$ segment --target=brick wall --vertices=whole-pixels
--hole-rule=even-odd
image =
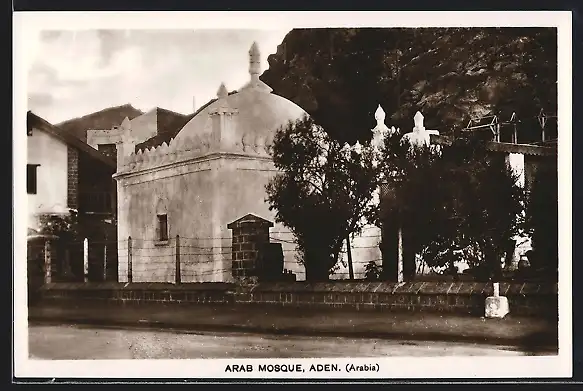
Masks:
[[[246,287],[225,283],[194,283],[177,285],[161,283],[139,283],[129,284],[113,282],[115,283],[75,284],[54,283],[45,285],[42,290],[43,300],[105,300],[112,303],[141,304],[150,302],[155,303],[205,303],[220,304],[289,306],[303,308],[349,308],[358,310],[421,311],[464,313],[483,315],[485,298],[493,293],[491,284],[470,282],[419,282],[400,284],[395,283],[341,282],[311,284],[303,282],[261,283]],[[558,313],[558,303],[557,284],[531,283],[500,283],[500,294],[508,297],[511,314],[555,317]]]
[[[370,283],[366,282],[342,282],[310,284],[303,282],[294,283],[265,283],[256,285],[247,291],[239,293],[236,301],[240,304],[265,304],[302,307],[319,307],[350,308],[360,310],[380,310],[427,311],[484,314],[485,298],[493,294],[492,284],[487,283],[465,282],[415,282],[402,284],[383,282]],[[500,283],[500,295],[508,297],[511,313],[525,315],[546,315],[553,316],[558,314],[558,303],[557,284],[529,283]]]
[[[69,208],[76,209],[78,208],[78,198],[79,176],[79,157],[78,150],[68,145],[67,150],[67,173],[68,177],[67,184],[67,205]]]

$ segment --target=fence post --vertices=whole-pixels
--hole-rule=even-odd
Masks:
[[[403,271],[404,267],[403,262],[404,262],[403,257],[403,243],[402,226],[400,226],[398,232],[398,254],[397,275],[397,280],[399,283],[403,282],[404,278]]]
[[[50,241],[47,239],[44,244],[44,267],[45,271],[44,280],[45,284],[51,283],[52,271],[52,265],[51,252]]]
[[[89,274],[89,267],[88,248],[88,238],[85,238],[83,244],[84,264],[84,282],[87,283],[89,279],[88,280]]]
[[[176,262],[175,283],[180,285],[181,281],[181,271],[180,250],[180,240],[179,235],[176,235]]]
[[[107,241],[104,245],[104,258],[103,275],[103,281],[107,281]]]
[[[132,240],[131,236],[128,236],[128,269],[127,274],[128,282],[131,283],[132,281]]]

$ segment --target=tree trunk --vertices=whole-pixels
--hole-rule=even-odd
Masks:
[[[351,250],[350,237],[351,236],[347,235],[346,240],[347,250],[348,260],[349,274],[349,278],[350,280],[354,280],[354,275],[352,257]]]
[[[500,258],[497,256],[497,252],[490,246],[486,246],[488,247],[484,252],[485,257],[485,261],[488,266],[488,270],[490,271],[490,276],[494,282],[498,282],[502,276],[502,270]]]
[[[416,263],[415,240],[414,232],[410,223],[408,223],[402,214],[399,220],[401,224],[402,228],[403,262],[403,273],[404,281],[411,281],[415,279],[416,275]]]
[[[306,281],[311,282],[325,282],[329,281],[329,270],[323,268],[319,266],[315,266],[317,267],[306,267]]]
[[[329,272],[331,267],[335,265],[336,258],[332,259],[327,259],[330,257],[323,254],[315,253],[311,253],[309,254],[305,254],[305,263],[304,265],[306,273],[306,281],[313,282],[324,282],[329,280]]]

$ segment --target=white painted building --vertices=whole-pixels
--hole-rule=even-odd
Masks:
[[[94,167],[93,181],[106,180],[112,174],[115,163],[74,136],[58,128],[31,112],[27,112],[27,222],[30,229],[39,230],[39,217],[43,215],[63,215],[68,214],[70,209],[78,209],[80,200],[85,194],[84,189],[80,189],[79,174],[80,169],[79,162],[96,162],[87,164]],[[93,204],[85,204],[85,211],[92,211]],[[105,188],[102,192],[107,193],[109,189]]]

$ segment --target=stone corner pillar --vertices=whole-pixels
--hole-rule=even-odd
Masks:
[[[493,287],[494,291],[492,296],[486,298],[485,307],[485,318],[504,318],[509,312],[509,307],[508,298],[504,296],[499,296],[499,283],[493,283]]]
[[[269,229],[274,226],[274,223],[252,214],[249,214],[227,225],[228,229],[232,230],[232,276],[236,278],[257,277],[256,262],[259,250],[262,245],[270,242],[269,233]]]

